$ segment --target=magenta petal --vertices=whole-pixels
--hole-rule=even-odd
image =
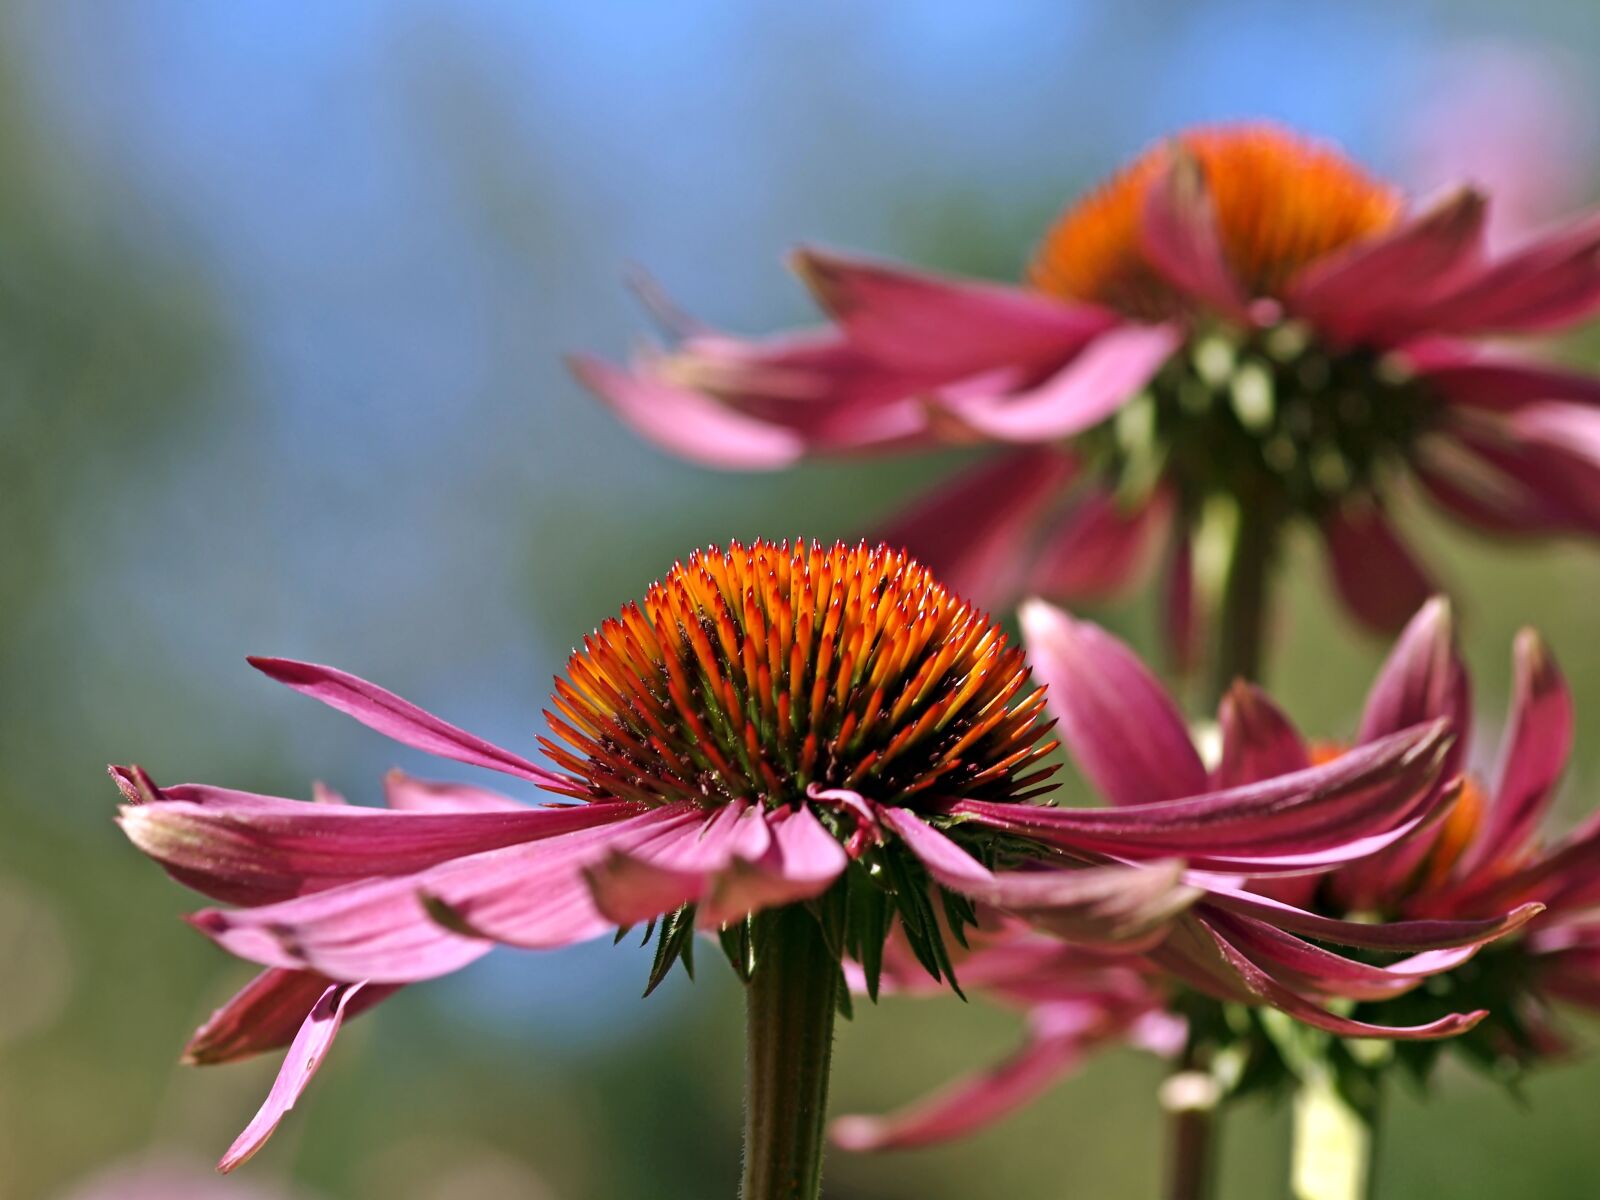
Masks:
[[[1052,442],[1083,432],[1111,416],[1147,384],[1182,342],[1182,333],[1174,326],[1127,324],[1099,336],[1058,371],[1030,390],[1002,396],[947,397],[942,401],[945,412],[957,425],[995,440],[1023,443]]]
[[[1530,841],[1550,803],[1573,746],[1574,714],[1572,699],[1563,676],[1537,633],[1526,628],[1516,638],[1514,686],[1508,737],[1492,802],[1482,831],[1466,851],[1459,872],[1469,876],[1474,868],[1498,861],[1512,861]]]
[[[1040,522],[1078,470],[1075,458],[1057,447],[1028,447],[994,457],[942,484],[875,533],[878,538],[890,546],[902,547],[932,571],[948,588],[979,606],[994,607],[1015,598]]]
[[[205,1021],[186,1044],[183,1061],[190,1064],[205,1065],[237,1061],[290,1043],[315,1005],[336,981],[311,971],[270,968],[260,973]],[[394,994],[400,986],[370,984],[348,999],[345,1015],[354,1017]]]
[[[1514,412],[1530,404],[1552,401],[1573,403],[1585,406],[1600,406],[1600,379],[1593,374],[1570,370],[1539,362],[1527,362],[1502,356],[1452,363],[1422,372],[1418,379],[1446,405],[1494,413]]]
[[[850,342],[866,353],[900,366],[953,380],[1010,364],[1040,364],[1066,359],[1093,338],[1118,324],[1117,316],[1092,306],[1067,304],[1034,291],[1014,287],[938,277],[865,260],[804,249],[795,254],[794,266],[824,309],[840,324]]]
[[[252,657],[247,661],[265,674],[348,715],[401,743],[433,754],[527,779],[543,786],[569,790],[572,784],[561,776],[452,725],[381,688],[335,668],[277,658]]]
[[[447,860],[560,835],[616,821],[641,811],[636,804],[615,803],[491,812],[396,812],[379,809],[284,801],[291,809],[170,803],[124,807],[118,820],[130,840],[182,883],[212,898],[244,905],[260,905],[373,877],[408,875]]]
[[[1546,909],[1539,903],[1524,904],[1501,916],[1485,919],[1453,920],[1408,920],[1377,923],[1340,920],[1313,913],[1258,894],[1216,885],[1207,887],[1207,905],[1263,920],[1278,928],[1339,944],[1386,951],[1413,952],[1483,944],[1517,930]]]
[[[1438,590],[1428,573],[1401,538],[1382,510],[1374,503],[1356,502],[1343,504],[1324,519],[1322,528],[1332,579],[1344,606],[1365,626],[1375,632],[1388,635],[1400,628],[1419,606]]]
[[[1114,805],[1132,805],[1198,794],[1207,790],[1207,774],[1181,715],[1161,685],[1125,645],[1095,625],[1074,620],[1063,611],[1041,601],[1030,601],[1022,607],[1021,622],[1035,674],[1048,689],[1050,710],[1058,717],[1064,743],[1084,773]]]
[[[848,1115],[837,1118],[830,1127],[831,1140],[843,1149],[854,1151],[877,1151],[912,1148],[947,1141],[977,1132],[1018,1110],[1076,1068],[1094,1039],[1092,1023],[1082,1030],[1043,1037],[1033,1034],[1009,1059],[976,1074],[951,1083],[934,1094],[895,1113],[882,1116]]]
[[[1383,338],[1386,318],[1416,307],[1418,299],[1438,294],[1481,259],[1486,205],[1481,193],[1464,187],[1385,235],[1358,242],[1308,268],[1293,280],[1285,305],[1291,314],[1311,321],[1320,331],[1342,342]]]
[[[641,372],[633,373],[588,356],[571,356],[567,365],[578,379],[611,407],[618,417],[643,437],[688,460],[719,468],[773,470],[789,466],[802,457],[806,445],[798,432],[749,416],[689,388],[674,385]]]
[[[1048,536],[1031,576],[1030,591],[1055,600],[1104,599],[1121,591],[1143,572],[1151,556],[1152,546],[1169,524],[1171,505],[1163,494],[1128,511],[1112,493],[1096,490],[1081,498]]]
[[[1139,233],[1143,253],[1162,275],[1179,290],[1202,301],[1206,305],[1241,322],[1248,322],[1247,297],[1227,261],[1203,171],[1195,157],[1180,150],[1172,163],[1150,185],[1146,193]]]
[[[1066,849],[1134,859],[1183,856],[1197,870],[1251,874],[1292,873],[1362,858],[1409,834],[1422,822],[1436,817],[1449,797],[1434,788],[1447,735],[1443,721],[1359,746],[1329,763],[1251,784],[1169,802],[1104,809],[1064,809],[964,800],[950,812]]]
[[[384,795],[387,806],[395,811],[445,813],[526,811],[528,805],[488,789],[449,782],[425,780],[392,768],[384,777]]]
[[[363,989],[363,983],[329,985],[311,1009],[290,1047],[283,1064],[262,1107],[219,1162],[218,1170],[226,1174],[249,1160],[268,1140],[282,1118],[294,1105],[316,1072],[331,1046],[349,1005]]]
[[[737,857],[723,874],[715,879],[700,905],[700,918],[709,925],[722,925],[761,909],[813,898],[826,890],[849,865],[848,855],[837,840],[821,823],[807,805],[766,816],[772,844],[765,856],[752,862]]]
[[[1219,713],[1221,740],[1221,757],[1212,781],[1214,787],[1230,787],[1256,782],[1307,768],[1311,765],[1304,741],[1291,721],[1263,690],[1240,679],[1235,683],[1223,700]]]
[[[1454,1036],[1468,1031],[1487,1015],[1486,1010],[1451,1015],[1422,1025],[1397,1027],[1376,1025],[1334,1015],[1315,1001],[1292,988],[1217,930],[1200,921],[1213,941],[1222,959],[1239,977],[1245,988],[1260,1000],[1315,1028],[1346,1037],[1372,1037],[1396,1040],[1431,1040]]]
[[[883,825],[898,835],[912,853],[924,866],[935,882],[953,890],[969,894],[993,886],[996,876],[953,841],[906,808],[879,805],[876,810]]]
[[[1463,742],[1471,728],[1470,681],[1456,646],[1453,617],[1449,601],[1436,596],[1416,611],[1396,643],[1367,696],[1358,736],[1363,742],[1439,718],[1447,719],[1458,742],[1447,760],[1444,775],[1451,775],[1464,750]]]

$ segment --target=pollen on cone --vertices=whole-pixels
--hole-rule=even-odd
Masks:
[[[582,643],[555,684],[545,750],[596,794],[657,803],[688,799],[714,805],[740,799],[777,804],[797,802],[810,784],[862,790],[884,804],[929,804],[962,798],[1023,799],[1053,772],[1041,691],[1031,691],[1023,654],[986,615],[950,592],[905,553],[880,546],[759,541],[695,553]]]

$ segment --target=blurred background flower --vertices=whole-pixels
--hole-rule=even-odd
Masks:
[[[643,262],[692,310],[739,329],[781,328],[807,312],[773,258],[793,240],[863,247],[949,271],[1016,279],[1033,238],[1062,202],[1170,128],[1261,115],[1337,140],[1386,176],[1412,182],[1409,123],[1440,56],[1485,39],[1538,63],[1575,62],[1579,129],[1600,20],[1588,0],[1440,5],[1267,4],[824,4],[804,10],[704,2],[617,11],[498,2],[322,5],[14,2],[0,9],[0,338],[0,762],[0,871],[26,900],[28,955],[0,957],[0,996],[56,975],[0,1050],[0,1196],[44,1200],[155,1144],[206,1164],[260,1102],[276,1064],[269,1058],[222,1072],[179,1071],[174,1049],[249,974],[173,919],[181,896],[116,835],[102,767],[137,755],[159,778],[250,779],[259,790],[298,795],[313,768],[357,802],[373,802],[382,771],[426,762],[236,680],[246,652],[331,660],[431,703],[500,744],[530,735],[555,670],[595,617],[634,596],[688,545],[739,536],[850,536],[965,460],[823,465],[765,479],[697,471],[626,435],[568,378],[558,355],[580,345],[622,358],[639,323],[619,279]],[[547,956],[493,956],[439,987],[403,994],[344,1032],[339,1053],[245,1183],[325,1200],[453,1194],[443,1172],[538,1172],[551,1195],[693,1197],[732,1192],[739,1049],[721,1036],[740,999],[720,970],[637,1005],[650,962],[604,945]],[[829,1185],[838,1197],[1055,1196],[1068,1142],[1081,1195],[1150,1194],[1157,1174],[1156,1060],[1112,1052],[1006,1124],[973,1140],[887,1159],[835,1157]],[[1425,1110],[1400,1097],[1381,1183],[1394,1194],[1583,1196],[1600,1167],[1591,1124],[1599,1067],[1579,1059],[1530,1080],[1525,1109],[1466,1079]],[[1590,809],[1600,755],[1600,651],[1590,633],[1600,564],[1579,549],[1488,550],[1430,522],[1410,530],[1463,596],[1462,632],[1486,722],[1506,710],[1509,638],[1525,622],[1545,632],[1577,695],[1578,739],[1563,811]],[[997,1056],[1015,1040],[1014,1016],[974,1003],[888,1000],[842,1027],[834,1110],[880,1112]],[[1382,647],[1352,641],[1321,599],[1314,559],[1299,548],[1273,690],[1308,730],[1350,728]],[[1282,1157],[1229,1149],[1281,1145],[1288,1114],[1250,1107],[1231,1119],[1223,1152],[1230,1198],[1281,1196]],[[1540,221],[1593,201],[1594,172],[1579,168]],[[425,1174],[405,1167],[407,1143],[451,1145]],[[1125,632],[1150,628],[1143,607],[1094,614]],[[1561,353],[1592,366],[1598,344],[1580,339]]]

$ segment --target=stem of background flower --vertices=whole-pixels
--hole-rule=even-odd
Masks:
[[[827,1098],[839,969],[827,947],[817,920],[802,906],[792,905],[759,913],[753,920],[754,973],[746,989],[747,1037],[743,1179],[740,1194],[742,1200],[814,1200],[819,1196]]]
[[[1204,1200],[1211,1193],[1214,1176],[1212,1150],[1220,1092],[1216,1079],[1207,1071],[1200,1068],[1190,1052],[1186,1052],[1180,1067],[1163,1082],[1159,1094],[1160,1105],[1167,1116],[1167,1172],[1163,1194],[1166,1200]]]
[[[1291,1181],[1294,1200],[1368,1200],[1373,1194],[1373,1158],[1380,1101],[1375,1091],[1365,1104],[1354,1104],[1337,1090],[1331,1078],[1325,1072],[1301,1083],[1295,1094]]]
[[[1269,606],[1270,577],[1281,525],[1275,514],[1239,504],[1233,507],[1231,536],[1224,537],[1225,557],[1218,593],[1216,619],[1217,635],[1213,651],[1210,700],[1218,703],[1237,678],[1259,683]]]

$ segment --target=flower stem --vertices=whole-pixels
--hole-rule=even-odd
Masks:
[[[1216,1127],[1216,1110],[1220,1097],[1217,1083],[1209,1073],[1186,1064],[1165,1079],[1159,1094],[1161,1106],[1167,1115],[1167,1171],[1163,1194],[1166,1200],[1205,1200],[1212,1190],[1213,1164],[1212,1145]]]
[[[1373,1193],[1373,1157],[1380,1104],[1377,1089],[1361,1103],[1341,1094],[1327,1074],[1320,1074],[1300,1084],[1295,1094],[1291,1176],[1292,1194],[1295,1200],[1369,1200]]]
[[[747,1040],[743,1179],[740,1194],[742,1200],[814,1200],[820,1193],[825,1116],[839,971],[816,919],[804,907],[792,905],[759,913],[753,920],[754,971],[746,990]]]
[[[1217,611],[1217,637],[1212,666],[1211,698],[1218,702],[1237,678],[1257,683],[1260,679],[1269,606],[1269,585],[1281,526],[1275,515],[1254,508],[1248,504],[1240,504],[1233,510],[1233,527],[1227,543]]]

